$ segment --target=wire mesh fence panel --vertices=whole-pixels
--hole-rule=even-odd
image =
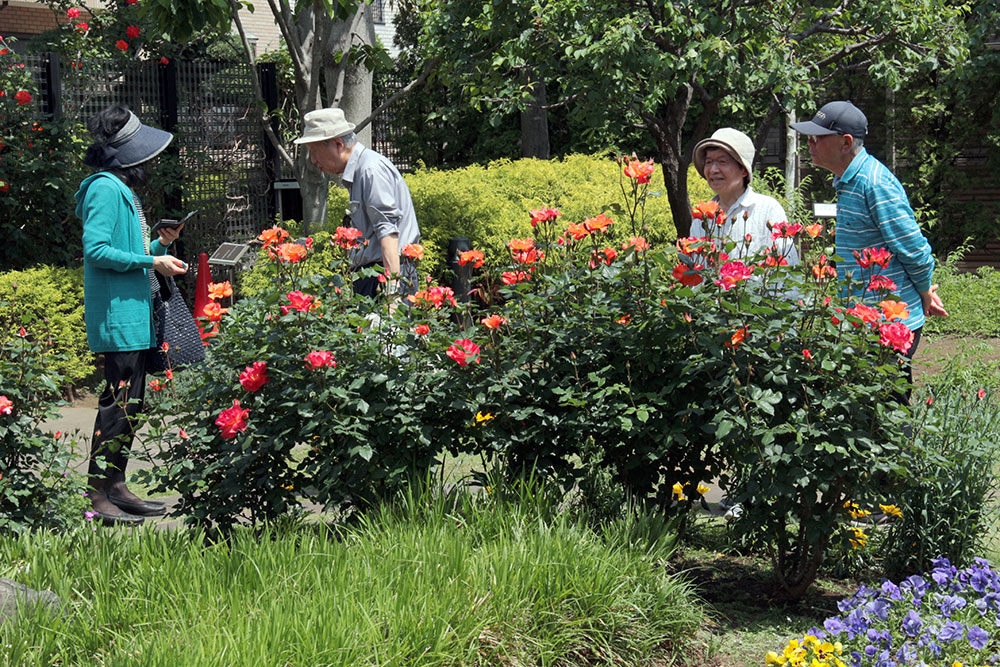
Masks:
[[[221,241],[243,242],[254,238],[270,221],[270,201],[271,185],[265,170],[264,141],[250,77],[255,75],[254,70],[243,64],[205,62],[179,63],[177,69],[177,140],[182,168],[187,172],[183,193],[183,205],[186,210],[199,210],[196,218],[197,236],[213,249]]]
[[[399,105],[392,105],[377,116],[372,123],[372,141],[374,149],[386,157],[401,171],[408,171],[411,167],[409,161],[398,147],[399,141],[406,129],[398,117]],[[405,86],[406,82],[393,72],[376,74],[373,79],[373,107],[377,107]]]

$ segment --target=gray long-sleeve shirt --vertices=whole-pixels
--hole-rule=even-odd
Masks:
[[[352,262],[354,268],[382,261],[380,239],[398,233],[398,245],[400,253],[409,244],[420,242],[420,233],[409,189],[400,173],[389,160],[375,151],[357,143],[354,147],[341,178],[350,195],[350,215],[352,226],[360,230],[367,244],[353,253]]]

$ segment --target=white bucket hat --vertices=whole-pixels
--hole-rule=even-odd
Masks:
[[[755,149],[751,140],[747,135],[733,128],[719,128],[710,138],[702,140],[694,147],[693,160],[698,173],[704,177],[705,152],[711,148],[720,148],[726,151],[746,169],[750,181],[752,181],[752,164],[755,154]]]
[[[309,112],[304,117],[305,127],[304,134],[299,138],[294,140],[294,144],[301,144],[322,141],[346,135],[354,131],[355,125],[347,121],[343,111],[338,108],[325,108]]]

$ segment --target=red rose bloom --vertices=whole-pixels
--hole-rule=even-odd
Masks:
[[[469,339],[455,340],[445,353],[451,358],[460,366],[465,366],[470,363],[479,363],[480,359],[480,347]]]
[[[257,391],[270,380],[266,374],[267,366],[266,362],[254,362],[251,366],[247,366],[244,371],[240,374],[239,379],[240,384],[248,391],[252,393]]]
[[[882,275],[878,275],[871,278],[868,286],[868,290],[874,292],[883,291],[892,292],[897,290],[897,285],[890,279]]]
[[[31,94],[27,91],[21,90],[14,95],[14,98],[20,106],[31,102],[32,98]]]
[[[740,282],[748,279],[752,273],[752,269],[740,261],[729,261],[722,265],[720,269],[720,279],[714,282],[726,291],[737,285]]]
[[[902,322],[897,321],[889,323],[883,324],[879,330],[881,344],[905,354],[910,348],[912,344],[914,336],[913,331]]]
[[[305,358],[306,366],[313,370],[317,370],[324,367],[335,367],[336,364],[333,353],[328,351],[311,351]]]
[[[547,222],[561,216],[561,214],[557,209],[541,208],[543,209],[530,210],[531,220],[531,224],[534,229],[540,223]]]
[[[250,411],[241,407],[238,399],[234,399],[232,407],[222,411],[217,417],[215,424],[220,427],[222,437],[226,439],[232,439],[240,432],[244,431],[247,427],[247,423],[246,419]]]
[[[295,310],[301,312],[307,312],[316,309],[319,305],[318,301],[314,301],[314,297],[303,293],[297,290],[286,294],[286,298],[291,302],[291,305],[281,307],[282,316],[291,310]]]
[[[686,264],[680,263],[674,267],[672,274],[675,279],[685,286],[696,286],[704,281],[703,276],[695,270],[689,268]]]
[[[361,231],[355,228],[347,227],[338,227],[331,239],[331,244],[335,245],[348,250],[356,248],[360,245],[359,240],[362,235]]]
[[[126,35],[128,39],[134,39],[138,38],[140,33],[140,29],[136,26],[128,26],[126,30]]]
[[[418,325],[414,328],[414,332],[418,335],[422,335],[421,336],[425,335],[429,333],[430,329],[428,325],[420,324],[422,325]]]

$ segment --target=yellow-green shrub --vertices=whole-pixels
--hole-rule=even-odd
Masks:
[[[52,341],[53,367],[71,384],[86,377],[94,371],[94,356],[88,349],[84,319],[83,282],[83,268],[71,269],[41,265],[33,268],[0,274],[0,337],[6,339],[17,333],[22,326],[34,341]],[[57,358],[59,353],[65,356]]]
[[[313,244],[313,249],[298,266],[298,270],[306,275],[324,275],[331,272],[330,267],[334,259],[330,243],[330,233],[326,231],[319,231],[312,234]],[[264,250],[260,249],[253,268],[238,275],[237,297],[253,296],[269,290],[272,286],[271,272],[265,269],[270,259]],[[277,223],[287,229],[286,223]]]
[[[580,222],[599,213],[607,214],[618,222],[617,238],[632,235],[625,216],[616,213],[613,207],[622,201],[616,161],[611,156],[571,155],[561,159],[545,160],[531,159],[503,160],[451,170],[421,169],[404,177],[411,191],[425,249],[421,273],[439,274],[445,265],[448,242],[452,237],[468,237],[473,246],[497,257],[502,254],[504,245],[511,238],[531,235],[529,210],[544,207],[558,208],[562,214],[560,223]],[[676,233],[658,166],[650,184],[646,208],[646,221],[649,227],[648,239],[654,244],[674,240]],[[329,202],[328,230],[340,226],[348,204],[348,193],[343,188],[331,187]],[[709,199],[713,193],[692,166],[687,177],[692,202]]]

